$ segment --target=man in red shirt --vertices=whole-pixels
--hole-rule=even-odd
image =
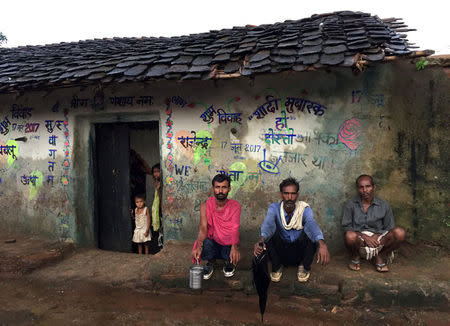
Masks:
[[[192,251],[192,258],[198,261],[200,258],[207,261],[204,267],[203,279],[210,279],[213,273],[213,264],[215,259],[223,259],[225,262],[223,269],[225,277],[230,277],[234,275],[236,266],[240,259],[239,244],[239,233],[241,206],[237,201],[227,198],[230,188],[231,181],[230,177],[224,174],[217,174],[212,181],[212,188],[214,195],[200,205],[200,222],[197,240]]]

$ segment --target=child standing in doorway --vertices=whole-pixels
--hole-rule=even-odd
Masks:
[[[161,208],[161,168],[159,163],[157,163],[151,169],[153,180],[155,187],[155,191],[154,198],[152,206],[152,226],[154,233],[158,232],[158,247],[162,248],[163,244],[162,242],[163,234],[161,224],[160,216]]]
[[[151,221],[151,216],[147,206],[145,204],[145,197],[142,195],[135,195],[135,202],[136,206],[134,215],[135,219],[136,228],[135,228],[132,240],[133,242],[138,244],[138,253],[142,255],[143,243],[145,247],[145,254],[149,254],[149,247],[148,243],[151,239],[150,229]]]

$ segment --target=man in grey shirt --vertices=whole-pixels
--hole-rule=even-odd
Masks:
[[[353,198],[345,202],[342,219],[342,226],[345,233],[345,244],[349,251],[351,256],[351,260],[349,264],[349,268],[356,271],[360,269],[360,256],[371,259],[375,266],[377,271],[382,272],[388,272],[387,257],[391,257],[393,250],[397,249],[405,239],[405,231],[399,227],[395,227],[393,215],[390,205],[385,201],[374,196],[374,191],[376,187],[372,177],[368,175],[361,175],[356,180],[356,185],[359,196]]]

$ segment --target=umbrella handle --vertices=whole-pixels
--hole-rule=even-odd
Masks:
[[[199,265],[199,261],[197,257],[196,260],[196,264]]]

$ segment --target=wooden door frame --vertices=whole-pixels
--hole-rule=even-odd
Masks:
[[[159,137],[160,143],[162,138],[162,126],[163,122],[160,116],[160,112],[155,112],[151,113],[140,113],[129,114],[119,113],[115,114],[107,113],[93,115],[91,114],[79,114],[75,118],[76,131],[74,135],[74,144],[79,150],[75,154],[73,168],[75,177],[74,188],[74,211],[77,222],[75,226],[75,242],[80,246],[94,247],[98,248],[97,224],[95,213],[95,194],[94,181],[95,165],[93,160],[95,153],[95,124],[110,123],[126,123],[155,121],[159,121]],[[162,147],[161,145],[159,154],[162,166]]]

